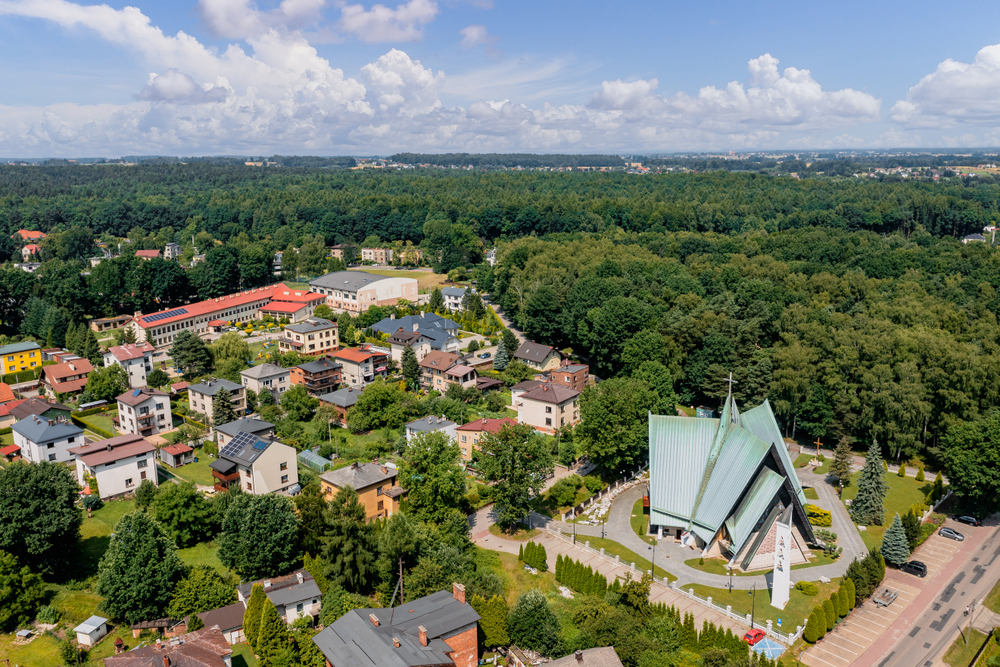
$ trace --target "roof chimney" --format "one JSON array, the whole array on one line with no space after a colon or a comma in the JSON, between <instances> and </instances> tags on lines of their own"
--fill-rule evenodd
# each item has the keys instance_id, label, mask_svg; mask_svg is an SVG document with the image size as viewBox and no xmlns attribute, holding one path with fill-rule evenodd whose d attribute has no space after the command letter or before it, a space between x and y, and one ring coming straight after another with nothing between
<instances>
[{"instance_id":1,"label":"roof chimney","mask_svg":"<svg viewBox=\"0 0 1000 667\"><path fill-rule=\"evenodd\" d=\"M388 470L389 469L385 466L383 466L382 465L381 470L383 474L387 474Z\"/></svg>"},{"instance_id":2,"label":"roof chimney","mask_svg":"<svg viewBox=\"0 0 1000 667\"><path fill-rule=\"evenodd\" d=\"M54 420L52 419L48 419L48 424L49 426L53 426L54 424Z\"/></svg>"},{"instance_id":3,"label":"roof chimney","mask_svg":"<svg viewBox=\"0 0 1000 667\"><path fill-rule=\"evenodd\" d=\"M454 581L453 586L453 597L462 604L466 604L466 597L465 586L462 584Z\"/></svg>"},{"instance_id":4,"label":"roof chimney","mask_svg":"<svg viewBox=\"0 0 1000 667\"><path fill-rule=\"evenodd\" d=\"M302 573L301 572L297 572L296 574L297 578L299 584L302 584L304 582L304 578Z\"/></svg>"},{"instance_id":5,"label":"roof chimney","mask_svg":"<svg viewBox=\"0 0 1000 667\"><path fill-rule=\"evenodd\" d=\"M379 627L380 623L378 618L377 617L374 613L369 614L369 618L374 627Z\"/></svg>"},{"instance_id":6,"label":"roof chimney","mask_svg":"<svg viewBox=\"0 0 1000 667\"><path fill-rule=\"evenodd\" d=\"M164 655L163 657L163 661L164 667L170 667L171 663L169 656Z\"/></svg>"},{"instance_id":7,"label":"roof chimney","mask_svg":"<svg viewBox=\"0 0 1000 667\"><path fill-rule=\"evenodd\" d=\"M400 647L400 643L398 638L397 637L393 637L393 643L394 647L398 648Z\"/></svg>"},{"instance_id":8,"label":"roof chimney","mask_svg":"<svg viewBox=\"0 0 1000 667\"><path fill-rule=\"evenodd\" d=\"M578 662L582 662L583 660L583 653L582 651L578 649L574 654L577 661Z\"/></svg>"},{"instance_id":9,"label":"roof chimney","mask_svg":"<svg viewBox=\"0 0 1000 667\"><path fill-rule=\"evenodd\" d=\"M426 628L422 625L418 627L419 638L421 645L426 646L428 645L428 641Z\"/></svg>"}]
</instances>

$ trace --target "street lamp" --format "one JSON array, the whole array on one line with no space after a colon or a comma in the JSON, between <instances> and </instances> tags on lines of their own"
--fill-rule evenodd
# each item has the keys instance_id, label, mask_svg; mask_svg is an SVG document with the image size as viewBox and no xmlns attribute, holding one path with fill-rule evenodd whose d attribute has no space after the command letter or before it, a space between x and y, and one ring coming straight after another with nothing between
<instances>
[{"instance_id":1,"label":"street lamp","mask_svg":"<svg viewBox=\"0 0 1000 667\"><path fill-rule=\"evenodd\" d=\"M727 568L729 572L730 581L729 582L729 592L731 593L733 589L733 573L732 566L731 564L727 564Z\"/></svg>"},{"instance_id":2,"label":"street lamp","mask_svg":"<svg viewBox=\"0 0 1000 667\"><path fill-rule=\"evenodd\" d=\"M748 594L752 594L752 603L751 626L752 630L754 626L755 608L755 592L756 584L754 582L752 591Z\"/></svg>"}]
</instances>

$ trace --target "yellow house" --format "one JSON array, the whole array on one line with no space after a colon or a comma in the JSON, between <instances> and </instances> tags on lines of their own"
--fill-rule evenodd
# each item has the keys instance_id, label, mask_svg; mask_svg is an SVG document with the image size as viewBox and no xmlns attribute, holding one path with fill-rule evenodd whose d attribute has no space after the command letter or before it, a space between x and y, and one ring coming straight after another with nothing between
<instances>
[{"instance_id":1,"label":"yellow house","mask_svg":"<svg viewBox=\"0 0 1000 667\"><path fill-rule=\"evenodd\" d=\"M5 374L40 367L42 362L40 345L33 342L22 342L0 347L0 366Z\"/></svg>"},{"instance_id":2,"label":"yellow house","mask_svg":"<svg viewBox=\"0 0 1000 667\"><path fill-rule=\"evenodd\" d=\"M321 474L320 479L324 497L329 500L341 489L347 486L353 487L358 494L360 502L365 508L366 518L370 520L389 517L399 511L399 504L406 491L397 485L397 469L375 463L354 463L349 466Z\"/></svg>"}]
</instances>

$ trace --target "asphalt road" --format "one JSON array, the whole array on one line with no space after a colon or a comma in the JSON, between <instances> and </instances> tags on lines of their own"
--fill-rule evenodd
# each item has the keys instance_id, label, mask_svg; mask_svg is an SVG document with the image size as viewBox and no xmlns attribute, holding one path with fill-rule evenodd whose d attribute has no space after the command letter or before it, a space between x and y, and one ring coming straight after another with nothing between
<instances>
[{"instance_id":1,"label":"asphalt road","mask_svg":"<svg viewBox=\"0 0 1000 667\"><path fill-rule=\"evenodd\" d=\"M956 638L959 627L968 628L970 618L964 616L965 607L981 602L1000 578L1000 538L1000 528L993 525L975 529L966 525L958 528L968 539L973 530L989 531L989 536L979 547L972 551L944 587L916 620L910 625L909 632L895 643L887 654L877 663L878 667L928 667L934 664L935 658L939 659Z\"/></svg>"}]
</instances>

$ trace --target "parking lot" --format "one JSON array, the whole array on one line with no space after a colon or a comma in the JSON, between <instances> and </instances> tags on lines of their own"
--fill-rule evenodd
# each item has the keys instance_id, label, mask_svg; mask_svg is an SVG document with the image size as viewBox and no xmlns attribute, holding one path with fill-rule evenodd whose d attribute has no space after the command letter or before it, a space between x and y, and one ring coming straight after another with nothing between
<instances>
[{"instance_id":1,"label":"parking lot","mask_svg":"<svg viewBox=\"0 0 1000 667\"><path fill-rule=\"evenodd\" d=\"M961 547L962 543L954 540L942 537L935 531L911 558L914 560L918 560L924 563L928 570L927 579L932 579L942 570L951 558ZM944 525L948 525L967 536L971 535L974 528L955 523L950 520ZM896 571L895 576L902 578L913 576Z\"/></svg>"}]
</instances>

